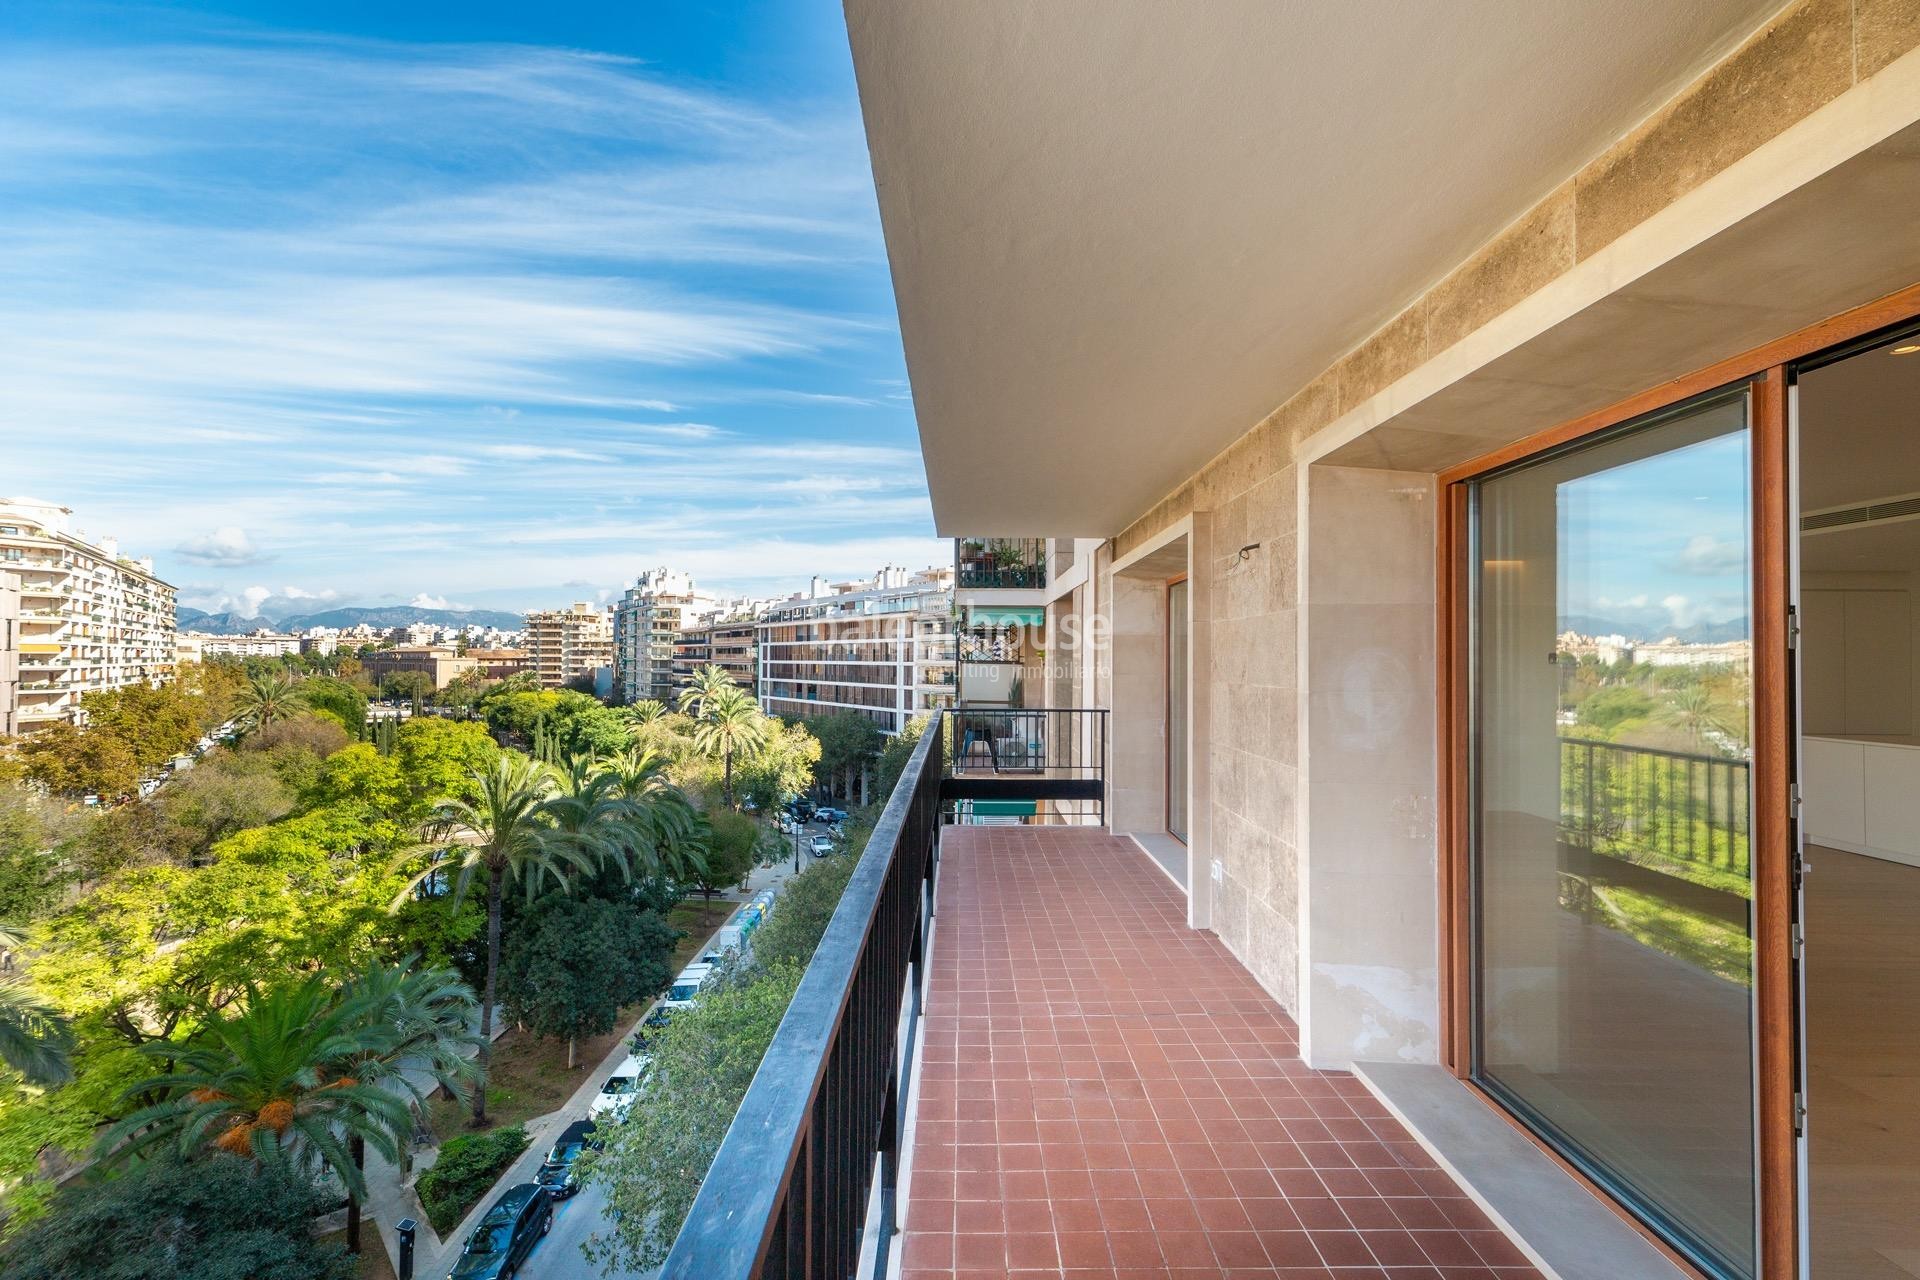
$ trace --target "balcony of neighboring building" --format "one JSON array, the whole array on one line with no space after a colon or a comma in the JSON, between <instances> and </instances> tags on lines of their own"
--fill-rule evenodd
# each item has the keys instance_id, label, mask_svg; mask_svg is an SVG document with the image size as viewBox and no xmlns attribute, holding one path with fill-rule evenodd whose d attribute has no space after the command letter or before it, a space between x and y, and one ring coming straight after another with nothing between
<instances>
[{"instance_id":1,"label":"balcony of neighboring building","mask_svg":"<svg viewBox=\"0 0 1920 1280\"><path fill-rule=\"evenodd\" d=\"M957 540L955 584L958 590L968 592L979 590L1043 591L1048 584L1050 561L1047 538L962 538Z\"/></svg>"}]
</instances>

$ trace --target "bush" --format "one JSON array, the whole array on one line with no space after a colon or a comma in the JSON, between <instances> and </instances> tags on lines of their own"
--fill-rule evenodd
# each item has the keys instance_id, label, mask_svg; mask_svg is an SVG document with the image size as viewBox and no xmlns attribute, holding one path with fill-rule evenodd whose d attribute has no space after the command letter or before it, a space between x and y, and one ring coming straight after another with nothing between
<instances>
[{"instance_id":1,"label":"bush","mask_svg":"<svg viewBox=\"0 0 1920 1280\"><path fill-rule=\"evenodd\" d=\"M476 1201L488 1191L501 1174L527 1148L530 1138L523 1127L516 1125L485 1132L456 1136L441 1146L435 1165L420 1175L415 1186L423 1207L436 1231L443 1236L454 1229Z\"/></svg>"},{"instance_id":2,"label":"bush","mask_svg":"<svg viewBox=\"0 0 1920 1280\"><path fill-rule=\"evenodd\" d=\"M168 1158L141 1163L120 1176L69 1183L54 1195L49 1213L19 1231L0 1254L0 1271L11 1280L250 1280L349 1280L358 1270L338 1246L322 1245L311 1236L312 1219L328 1207L307 1179L285 1168L220 1155L187 1164Z\"/></svg>"}]
</instances>

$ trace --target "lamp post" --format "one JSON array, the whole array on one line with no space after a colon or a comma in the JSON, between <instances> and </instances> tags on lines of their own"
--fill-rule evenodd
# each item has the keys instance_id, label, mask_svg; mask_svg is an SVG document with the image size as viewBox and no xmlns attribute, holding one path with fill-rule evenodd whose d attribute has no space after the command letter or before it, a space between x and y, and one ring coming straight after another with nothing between
<instances>
[{"instance_id":1,"label":"lamp post","mask_svg":"<svg viewBox=\"0 0 1920 1280\"><path fill-rule=\"evenodd\" d=\"M794 829L794 875L799 875L801 868L801 843L804 827L795 820Z\"/></svg>"}]
</instances>

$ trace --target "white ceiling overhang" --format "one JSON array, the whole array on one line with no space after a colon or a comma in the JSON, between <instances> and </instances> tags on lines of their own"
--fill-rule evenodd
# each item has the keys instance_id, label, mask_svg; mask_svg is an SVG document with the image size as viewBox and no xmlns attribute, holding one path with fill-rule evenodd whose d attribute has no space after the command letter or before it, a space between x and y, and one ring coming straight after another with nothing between
<instances>
[{"instance_id":1,"label":"white ceiling overhang","mask_svg":"<svg viewBox=\"0 0 1920 1280\"><path fill-rule=\"evenodd\" d=\"M937 526L942 534L1108 536L1123 527L1691 80L1778 8L1778 0L1457 0L1453 2L1287 3L1282 0L847 0L846 10Z\"/></svg>"}]
</instances>

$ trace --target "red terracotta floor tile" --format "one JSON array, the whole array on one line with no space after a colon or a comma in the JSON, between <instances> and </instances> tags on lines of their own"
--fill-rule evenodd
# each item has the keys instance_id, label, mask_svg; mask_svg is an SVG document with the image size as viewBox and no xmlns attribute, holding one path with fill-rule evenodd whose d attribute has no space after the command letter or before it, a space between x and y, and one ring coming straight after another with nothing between
<instances>
[{"instance_id":1,"label":"red terracotta floor tile","mask_svg":"<svg viewBox=\"0 0 1920 1280\"><path fill-rule=\"evenodd\" d=\"M1186 928L1184 897L1132 842L1092 828L954 827L945 830L903 1257L910 1280L1484 1280L1538 1280L1519 1254L1351 1075L1310 1071L1299 1061L1295 1025L1212 934Z\"/></svg>"}]
</instances>

